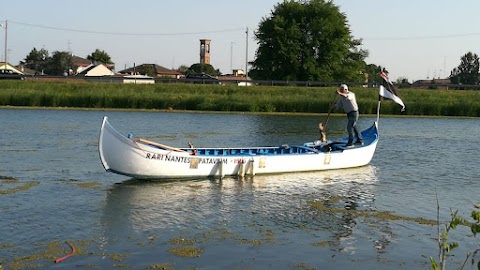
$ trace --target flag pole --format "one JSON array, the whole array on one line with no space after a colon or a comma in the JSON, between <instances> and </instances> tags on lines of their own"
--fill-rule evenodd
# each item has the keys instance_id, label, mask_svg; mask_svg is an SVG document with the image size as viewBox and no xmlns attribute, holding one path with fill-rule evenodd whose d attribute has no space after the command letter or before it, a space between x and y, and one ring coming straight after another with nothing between
<instances>
[{"instance_id":1,"label":"flag pole","mask_svg":"<svg viewBox=\"0 0 480 270\"><path fill-rule=\"evenodd\" d=\"M376 117L377 129L378 127L380 113L381 99L381 97L380 92L379 91L378 97L377 112L377 119ZM381 74L383 71L383 67L380 71ZM380 85L379 87L381 87Z\"/></svg>"},{"instance_id":2,"label":"flag pole","mask_svg":"<svg viewBox=\"0 0 480 270\"><path fill-rule=\"evenodd\" d=\"M380 112L381 98L380 94L379 97L377 108L377 116L376 121L378 126Z\"/></svg>"}]
</instances>

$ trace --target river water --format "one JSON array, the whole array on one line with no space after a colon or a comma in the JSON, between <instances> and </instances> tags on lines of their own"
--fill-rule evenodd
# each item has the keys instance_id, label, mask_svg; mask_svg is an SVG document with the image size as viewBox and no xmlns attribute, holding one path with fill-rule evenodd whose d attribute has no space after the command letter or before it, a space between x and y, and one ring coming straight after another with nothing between
<instances>
[{"instance_id":1,"label":"river water","mask_svg":"<svg viewBox=\"0 0 480 270\"><path fill-rule=\"evenodd\" d=\"M252 178L198 179L183 181L139 181L123 176L105 172L99 160L97 148L99 130L103 116L108 116L111 124L120 132L178 147L185 147L189 141L196 146L260 146L302 143L319 139L318 123L325 120L324 116L178 113L174 112L140 112L0 109L1 138L0 153L0 263L4 269L286 269L429 269L429 258L437 256L437 226L424 221L437 221L437 199L441 222L449 220L451 209L468 219L473 204L480 203L480 157L478 153L480 119L406 118L381 117L379 125L380 139L375 155L369 166L345 170L260 176ZM480 240L471 236L467 228L461 226L450 233L451 241L458 241L460 246L449 260L447 269L457 269L467 252L479 247ZM330 118L328 139L343 136L346 122L344 116ZM374 117L360 116L359 128L366 128L374 122ZM54 260L70 253L69 243L76 249L75 255L55 264Z\"/></svg>"}]
</instances>

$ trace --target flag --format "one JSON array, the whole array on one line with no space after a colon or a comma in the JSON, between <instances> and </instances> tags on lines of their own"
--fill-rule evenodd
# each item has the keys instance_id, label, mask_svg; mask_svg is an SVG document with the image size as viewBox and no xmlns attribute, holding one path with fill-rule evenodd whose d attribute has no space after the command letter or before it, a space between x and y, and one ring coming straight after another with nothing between
<instances>
[{"instance_id":1,"label":"flag","mask_svg":"<svg viewBox=\"0 0 480 270\"><path fill-rule=\"evenodd\" d=\"M380 76L382 79L382 83L380 86L379 95L382 97L390 99L402 106L402 110L400 111L405 111L405 106L402 100L399 98L395 88L393 84L388 77L383 71L381 71Z\"/></svg>"}]
</instances>

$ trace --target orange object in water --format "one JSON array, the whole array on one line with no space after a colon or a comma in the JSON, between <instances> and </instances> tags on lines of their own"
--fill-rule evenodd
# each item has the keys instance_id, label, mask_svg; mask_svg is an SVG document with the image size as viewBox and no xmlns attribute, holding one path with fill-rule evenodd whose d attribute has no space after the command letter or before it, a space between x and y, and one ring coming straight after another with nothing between
<instances>
[{"instance_id":1,"label":"orange object in water","mask_svg":"<svg viewBox=\"0 0 480 270\"><path fill-rule=\"evenodd\" d=\"M67 241L65 242L70 246L71 250L71 253L55 260L55 261L53 262L58 263L74 255L75 255L76 251L74 247Z\"/></svg>"}]
</instances>

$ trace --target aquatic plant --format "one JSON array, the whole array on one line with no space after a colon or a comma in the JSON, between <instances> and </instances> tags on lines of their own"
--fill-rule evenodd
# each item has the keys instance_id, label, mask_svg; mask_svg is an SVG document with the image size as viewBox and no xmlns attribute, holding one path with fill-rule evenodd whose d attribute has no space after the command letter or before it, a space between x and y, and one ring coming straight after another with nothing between
<instances>
[{"instance_id":1,"label":"aquatic plant","mask_svg":"<svg viewBox=\"0 0 480 270\"><path fill-rule=\"evenodd\" d=\"M410 217L406 216L398 215L389 211L367 210L357 210L340 208L328 205L332 202L338 202L343 197L335 196L325 200L321 200L307 201L307 204L314 209L324 212L336 214L337 213L347 213L351 214L353 218L371 218L381 220L396 220L412 222L425 225L434 225L436 221L427 219L420 217Z\"/></svg>"},{"instance_id":2,"label":"aquatic plant","mask_svg":"<svg viewBox=\"0 0 480 270\"><path fill-rule=\"evenodd\" d=\"M456 229L460 225L464 225L470 227L472 233L474 237L480 232L480 205L474 205L475 210L471 211L471 216L474 221L470 222L463 218L458 215L458 210L454 211L451 211L451 219L443 225L443 230L440 229L441 225L439 219L439 208L438 197L437 200L437 217L438 239L437 237L439 254L438 255L438 262L432 257L430 257L431 266L433 270L445 270L448 257L454 249L459 247L459 243L455 242L449 242L448 238L451 231ZM467 253L465 260L460 268L460 269L464 269L464 268L471 257L471 262L472 268L476 262L476 267L480 270L480 261L475 261L476 256L480 251L480 249L476 249L473 253Z\"/></svg>"},{"instance_id":3,"label":"aquatic plant","mask_svg":"<svg viewBox=\"0 0 480 270\"><path fill-rule=\"evenodd\" d=\"M0 189L0 195L13 194L22 191L26 191L35 186L39 185L39 182L35 181L31 181L22 185L18 185L14 187L7 189ZM20 180L14 178L4 177L0 177L0 186L3 185L13 185L21 183Z\"/></svg>"},{"instance_id":4,"label":"aquatic plant","mask_svg":"<svg viewBox=\"0 0 480 270\"><path fill-rule=\"evenodd\" d=\"M175 247L168 249L168 252L177 256L184 257L198 257L204 252L201 249L190 246L182 246L178 247Z\"/></svg>"}]
</instances>

